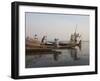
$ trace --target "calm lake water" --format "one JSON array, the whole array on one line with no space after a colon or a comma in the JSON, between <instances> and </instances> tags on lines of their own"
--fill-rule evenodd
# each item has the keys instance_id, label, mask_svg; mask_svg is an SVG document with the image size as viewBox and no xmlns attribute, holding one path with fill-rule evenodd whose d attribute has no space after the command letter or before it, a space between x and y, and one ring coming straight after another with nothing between
<instances>
[{"instance_id":1,"label":"calm lake water","mask_svg":"<svg viewBox=\"0 0 100 81\"><path fill-rule=\"evenodd\" d=\"M79 65L77 66L82 65L89 65L89 42L82 42L82 47L81 48L77 47L74 49L61 49L56 51L61 51L61 54L54 54L52 53L48 54L50 53L44 54L36 54L26 55L26 59L25 62L26 66L24 67L29 68L44 67L49 67L64 66L75 66Z\"/></svg>"}]
</instances>

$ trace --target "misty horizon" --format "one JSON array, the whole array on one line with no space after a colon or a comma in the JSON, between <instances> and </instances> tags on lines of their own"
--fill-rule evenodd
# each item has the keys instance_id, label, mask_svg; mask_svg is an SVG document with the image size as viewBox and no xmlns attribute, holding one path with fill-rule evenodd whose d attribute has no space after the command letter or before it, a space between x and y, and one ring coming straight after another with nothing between
<instances>
[{"instance_id":1,"label":"misty horizon","mask_svg":"<svg viewBox=\"0 0 100 81\"><path fill-rule=\"evenodd\" d=\"M26 26L25 24L26 28L26 37L28 37L33 38L35 34L36 34L39 39L41 40L43 36L47 36L47 39L52 41L53 40L55 39L53 38L57 38L62 41L65 40L63 41L68 40L66 41L70 40L70 35L75 32L76 25L77 25L77 29L76 32L80 34L81 34L82 38L82 40L87 41L89 41L89 16L87 15L79 15L65 14L67 15L63 14L52 14L48 13L50 14L46 13L34 13L26 12L25 15L26 21L25 19L26 24L25 22Z\"/></svg>"}]
</instances>

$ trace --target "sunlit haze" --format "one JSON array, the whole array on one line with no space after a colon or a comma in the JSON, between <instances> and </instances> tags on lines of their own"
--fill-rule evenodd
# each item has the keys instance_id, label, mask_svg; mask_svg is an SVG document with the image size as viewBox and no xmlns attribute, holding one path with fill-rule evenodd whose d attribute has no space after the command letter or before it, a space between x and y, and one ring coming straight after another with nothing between
<instances>
[{"instance_id":1,"label":"sunlit haze","mask_svg":"<svg viewBox=\"0 0 100 81\"><path fill-rule=\"evenodd\" d=\"M76 32L80 34L81 34L82 38L82 40L89 40L89 15L78 15L72 14L74 15L70 14L58 14L42 13L34 13L26 12L25 15L26 21L25 19L26 33L26 37L34 37L34 36L36 33L38 37L40 40L43 36L47 36L48 41L49 40L54 40L52 39L57 38L62 41L68 40L70 39L70 35L75 32L76 25L77 25L77 29Z\"/></svg>"}]
</instances>

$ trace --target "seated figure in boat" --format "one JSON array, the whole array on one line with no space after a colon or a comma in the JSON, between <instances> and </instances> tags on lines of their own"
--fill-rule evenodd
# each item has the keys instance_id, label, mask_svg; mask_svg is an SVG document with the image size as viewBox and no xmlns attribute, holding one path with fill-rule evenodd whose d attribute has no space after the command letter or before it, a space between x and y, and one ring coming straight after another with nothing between
<instances>
[{"instance_id":1,"label":"seated figure in boat","mask_svg":"<svg viewBox=\"0 0 100 81\"><path fill-rule=\"evenodd\" d=\"M55 38L54 41L54 45L55 47L59 47L59 42L57 38Z\"/></svg>"}]
</instances>

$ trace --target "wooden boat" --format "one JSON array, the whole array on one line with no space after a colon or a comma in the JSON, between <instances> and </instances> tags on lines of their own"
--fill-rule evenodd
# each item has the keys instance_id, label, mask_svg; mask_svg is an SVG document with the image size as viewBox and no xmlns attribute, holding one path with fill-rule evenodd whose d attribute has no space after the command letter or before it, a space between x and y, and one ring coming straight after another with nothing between
<instances>
[{"instance_id":1,"label":"wooden boat","mask_svg":"<svg viewBox=\"0 0 100 81\"><path fill-rule=\"evenodd\" d=\"M62 52L54 50L50 48L26 48L26 54L33 54L31 53L40 54L60 54Z\"/></svg>"},{"instance_id":2,"label":"wooden boat","mask_svg":"<svg viewBox=\"0 0 100 81\"><path fill-rule=\"evenodd\" d=\"M60 43L59 45L59 49L64 49L69 48L73 48L77 46L80 47L81 45L81 41L80 39L79 43Z\"/></svg>"},{"instance_id":3,"label":"wooden boat","mask_svg":"<svg viewBox=\"0 0 100 81\"><path fill-rule=\"evenodd\" d=\"M81 46L81 39L78 43L77 38L79 37L80 39L80 36L78 32L77 34L75 29L75 31L72 35L71 33L70 40L68 43L58 42L58 39L55 38L54 41L45 42L46 40L46 36L43 36L42 40L40 41L39 42L38 38L32 39L26 39L26 53L33 52L37 53L38 52L44 52L42 53L47 52L54 52L53 48L54 49L65 49L74 48L76 46Z\"/></svg>"}]
</instances>

